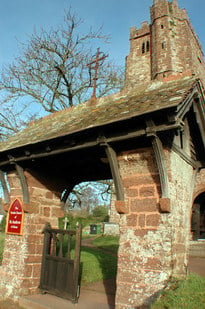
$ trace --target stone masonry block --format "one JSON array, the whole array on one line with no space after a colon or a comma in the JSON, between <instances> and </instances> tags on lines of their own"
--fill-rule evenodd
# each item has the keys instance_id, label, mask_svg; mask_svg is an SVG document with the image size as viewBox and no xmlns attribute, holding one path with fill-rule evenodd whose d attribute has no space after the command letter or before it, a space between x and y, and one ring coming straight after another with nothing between
<instances>
[{"instance_id":1,"label":"stone masonry block","mask_svg":"<svg viewBox=\"0 0 205 309\"><path fill-rule=\"evenodd\" d=\"M135 176L128 176L130 177L123 178L122 181L124 187L127 188L134 186L138 186L139 185L139 181L137 177Z\"/></svg>"},{"instance_id":2,"label":"stone masonry block","mask_svg":"<svg viewBox=\"0 0 205 309\"><path fill-rule=\"evenodd\" d=\"M147 215L146 218L146 226L148 226L157 227L159 224L160 219L160 215L158 214L150 214L152 215Z\"/></svg>"},{"instance_id":3,"label":"stone masonry block","mask_svg":"<svg viewBox=\"0 0 205 309\"><path fill-rule=\"evenodd\" d=\"M27 246L28 250L28 253L31 254L35 254L36 252L36 245L34 243L30 243L30 241Z\"/></svg>"},{"instance_id":4,"label":"stone masonry block","mask_svg":"<svg viewBox=\"0 0 205 309\"><path fill-rule=\"evenodd\" d=\"M31 277L33 268L32 265L28 264L26 265L25 266L24 273L24 277Z\"/></svg>"},{"instance_id":5,"label":"stone masonry block","mask_svg":"<svg viewBox=\"0 0 205 309\"><path fill-rule=\"evenodd\" d=\"M133 198L134 197L138 197L138 188L130 188L126 190L126 196L129 197Z\"/></svg>"},{"instance_id":6,"label":"stone masonry block","mask_svg":"<svg viewBox=\"0 0 205 309\"><path fill-rule=\"evenodd\" d=\"M143 198L144 197L154 197L156 194L155 187L153 186L142 186L141 188L140 186L139 192L139 196Z\"/></svg>"},{"instance_id":7,"label":"stone masonry block","mask_svg":"<svg viewBox=\"0 0 205 309\"><path fill-rule=\"evenodd\" d=\"M50 207L44 207L43 211L43 215L46 217L50 217L50 213L51 213Z\"/></svg>"},{"instance_id":8,"label":"stone masonry block","mask_svg":"<svg viewBox=\"0 0 205 309\"><path fill-rule=\"evenodd\" d=\"M159 179L159 175L157 174L145 174L139 175L138 174L134 175L125 177L122 179L123 185L125 188L134 187L140 186L144 184L145 185L154 184L152 183L158 184L160 183Z\"/></svg>"},{"instance_id":9,"label":"stone masonry block","mask_svg":"<svg viewBox=\"0 0 205 309\"><path fill-rule=\"evenodd\" d=\"M144 226L145 228L145 214L141 214L139 215L139 219L138 223L139 227L143 228Z\"/></svg>"},{"instance_id":10,"label":"stone masonry block","mask_svg":"<svg viewBox=\"0 0 205 309\"><path fill-rule=\"evenodd\" d=\"M158 208L157 199L147 198L145 199L135 199L131 200L131 212L143 212L145 213L150 212L154 212L158 211Z\"/></svg>"},{"instance_id":11,"label":"stone masonry block","mask_svg":"<svg viewBox=\"0 0 205 309\"><path fill-rule=\"evenodd\" d=\"M40 278L41 266L40 262L39 264L35 264L31 267L33 267L33 277L36 278Z\"/></svg>"},{"instance_id":12,"label":"stone masonry block","mask_svg":"<svg viewBox=\"0 0 205 309\"><path fill-rule=\"evenodd\" d=\"M64 209L63 211L60 207L60 204L59 207L53 207L49 208L51 209L51 217L54 217L52 216L59 218L65 217L64 216L65 214Z\"/></svg>"},{"instance_id":13,"label":"stone masonry block","mask_svg":"<svg viewBox=\"0 0 205 309\"><path fill-rule=\"evenodd\" d=\"M127 226L131 227L135 227L137 225L137 221L138 217L137 215L131 214L132 215L128 215L127 218Z\"/></svg>"},{"instance_id":14,"label":"stone masonry block","mask_svg":"<svg viewBox=\"0 0 205 309\"><path fill-rule=\"evenodd\" d=\"M46 194L46 198L49 199L53 199L54 198L54 194L50 191L47 191Z\"/></svg>"},{"instance_id":15,"label":"stone masonry block","mask_svg":"<svg viewBox=\"0 0 205 309\"><path fill-rule=\"evenodd\" d=\"M33 255L31 254L30 256L29 254L25 260L26 263L30 264L34 264L38 263L37 264L41 263L42 257L42 255Z\"/></svg>"},{"instance_id":16,"label":"stone masonry block","mask_svg":"<svg viewBox=\"0 0 205 309\"><path fill-rule=\"evenodd\" d=\"M134 233L135 235L135 236L139 237L143 237L151 230L149 229L136 229Z\"/></svg>"}]
</instances>

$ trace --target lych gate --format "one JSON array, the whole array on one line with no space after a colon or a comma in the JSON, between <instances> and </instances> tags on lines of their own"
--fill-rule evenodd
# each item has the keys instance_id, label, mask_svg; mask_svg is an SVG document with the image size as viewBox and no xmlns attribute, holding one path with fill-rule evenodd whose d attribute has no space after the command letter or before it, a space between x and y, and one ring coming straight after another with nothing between
<instances>
[{"instance_id":1,"label":"lych gate","mask_svg":"<svg viewBox=\"0 0 205 309\"><path fill-rule=\"evenodd\" d=\"M5 271L10 278L10 286L1 285L5 295L13 294L18 295L36 292L39 284L43 241L42 231L46 222L50 222L53 228L57 227L57 217L63 216L61 194L65 189L69 190L80 181L113 178L116 190L117 200L115 204L117 211L121 214L120 223L120 244L118 256L118 268L116 305L131 303L143 302L155 292L161 289L172 273L183 274L188 266L188 250L190 235L190 224L191 202L190 187L197 175L203 178L203 168L198 174L194 172L200 165L200 161L204 154L202 138L195 142L194 135L200 136L203 112L200 83L191 79L185 79L167 84L163 84L154 89L150 89L146 94L150 99L150 105L142 106L143 93L128 97L126 102L119 96L112 101L105 99L97 106L81 105L71 110L66 110L33 123L19 135L14 136L7 143L2 144L0 165L3 172L7 172L8 180L10 184L10 201L17 197L22 201L25 214L24 231L22 236L17 238L13 235L6 235L6 244L14 244L5 247L4 257L1 272ZM158 108L158 93L165 96L170 103ZM135 290L143 283L147 293L140 296ZM189 140L197 153L193 157L189 156ZM184 149L179 145L182 141L179 137L183 126L185 132L183 141ZM2 172L5 196L7 196L7 185ZM82 130L79 126L79 116L86 126ZM178 90L180 96L173 101L171 99ZM21 255L16 266L15 258L17 254ZM21 273L16 280L14 273ZM183 92L186 100L180 99ZM114 120L113 119L118 111L118 119ZM72 116L72 125L68 120ZM150 283L155 280L155 287ZM3 204L6 210L8 204Z\"/></svg>"},{"instance_id":2,"label":"lych gate","mask_svg":"<svg viewBox=\"0 0 205 309\"><path fill-rule=\"evenodd\" d=\"M186 274L189 263L188 259L189 243L192 236L191 227L192 199L197 196L201 186L205 186L204 176L205 134L205 116L203 84L205 69L204 63L199 66L197 57L192 59L193 66L188 67L184 64L184 72L178 69L179 58L171 62L165 47L172 44L176 47L176 38L167 33L170 43L161 50L157 41L152 41L152 48L141 54L142 43L151 39L151 31L155 31L158 36L152 36L152 40L162 40L168 30L166 23L170 15L176 14L176 28L183 29L190 26L184 11L178 8L177 1L170 2L166 1L155 1L151 11L151 27L144 23L141 29L131 28L131 50L127 60L126 75L126 85L122 92L105 98L98 99L94 105L86 103L59 112L30 124L27 128L0 145L0 175L4 193L4 208L7 212L10 204L16 197L20 200L25 214L23 236L18 236L7 234L2 265L0 269L0 290L2 297L17 297L37 292L40 281L40 275L43 246L43 236L42 231L46 222L50 223L53 229L58 227L58 217L63 216L63 204L71 189L79 182L113 178L117 199L114 206L120 215L120 239L118 257L116 308L133 308L152 301L152 297L165 286L172 275ZM190 39L187 43L194 42L194 49L201 56L201 50L192 31L190 31ZM174 55L182 57L181 63L191 54L183 55L181 49ZM192 76L194 71L202 80ZM66 192L62 200L59 199L66 188ZM11 187L8 191L6 176ZM157 56L165 62L157 61ZM184 53L192 47L186 47Z\"/></svg>"}]
</instances>

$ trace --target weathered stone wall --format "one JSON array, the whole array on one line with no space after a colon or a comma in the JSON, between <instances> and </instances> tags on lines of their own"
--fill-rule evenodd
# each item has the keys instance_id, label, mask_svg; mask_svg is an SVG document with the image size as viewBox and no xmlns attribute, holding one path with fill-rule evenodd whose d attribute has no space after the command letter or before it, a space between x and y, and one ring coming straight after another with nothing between
<instances>
[{"instance_id":1,"label":"weathered stone wall","mask_svg":"<svg viewBox=\"0 0 205 309\"><path fill-rule=\"evenodd\" d=\"M52 227L58 227L58 217L62 216L63 212L60 208L60 203L59 198L31 176L29 173L25 173L30 193L30 203L26 205L22 204L23 208L25 211L23 235L21 236L6 234L5 237L5 245L2 264L0 268L0 292L1 298L11 298L16 299L21 295L26 295L36 293L40 282L40 274L42 254L43 244L43 230L46 222L50 223ZM22 202L22 193L19 179L16 173L10 173L8 177L11 193L11 202L17 198Z\"/></svg>"},{"instance_id":2,"label":"weathered stone wall","mask_svg":"<svg viewBox=\"0 0 205 309\"><path fill-rule=\"evenodd\" d=\"M177 3L170 3L166 1L160 1L150 8L151 13L152 45L152 78L162 79L167 76L172 75L181 74L189 71L194 74L199 75L204 82L205 66L203 58L203 54L201 46L197 36L194 31L187 14L184 9L179 9Z\"/></svg>"},{"instance_id":3,"label":"weathered stone wall","mask_svg":"<svg viewBox=\"0 0 205 309\"><path fill-rule=\"evenodd\" d=\"M172 229L172 254L173 274L175 275L186 274L188 265L188 261L189 243L191 232L191 225L190 216L192 204L192 197L193 191L192 184L194 173L192 166L188 165L180 156L173 152L170 154L169 175L169 194L171 201L171 211L170 222Z\"/></svg>"},{"instance_id":4,"label":"weathered stone wall","mask_svg":"<svg viewBox=\"0 0 205 309\"><path fill-rule=\"evenodd\" d=\"M126 206L129 213L121 215L120 224L120 245L118 253L118 266L117 283L116 308L133 308L151 302L154 295L164 287L172 274L185 274L187 263L187 232L190 226L189 216L190 204L190 183L192 176L192 168L185 163L177 154L166 151L166 162L169 175L171 204L171 213L160 213L159 207L160 189L160 184L159 177L152 151L152 149L142 149L139 151L124 153L119 156L119 160L120 170L125 191Z\"/></svg>"},{"instance_id":5,"label":"weathered stone wall","mask_svg":"<svg viewBox=\"0 0 205 309\"><path fill-rule=\"evenodd\" d=\"M109 223L119 223L120 217L119 213L117 211L115 206L116 196L114 184L112 184L111 187L111 197L110 202L109 219Z\"/></svg>"},{"instance_id":6,"label":"weathered stone wall","mask_svg":"<svg viewBox=\"0 0 205 309\"><path fill-rule=\"evenodd\" d=\"M125 87L132 87L137 85L140 83L145 83L151 81L151 73L150 52L151 48L150 35L150 27L147 22L143 22L141 29L136 29L136 27L132 27L130 30L130 52L126 60L126 70Z\"/></svg>"}]
</instances>

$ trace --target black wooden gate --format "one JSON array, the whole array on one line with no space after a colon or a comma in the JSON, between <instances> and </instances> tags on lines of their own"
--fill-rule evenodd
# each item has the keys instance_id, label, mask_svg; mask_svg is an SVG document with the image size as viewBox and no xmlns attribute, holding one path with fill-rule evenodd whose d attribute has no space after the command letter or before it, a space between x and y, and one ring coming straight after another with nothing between
<instances>
[{"instance_id":1,"label":"black wooden gate","mask_svg":"<svg viewBox=\"0 0 205 309\"><path fill-rule=\"evenodd\" d=\"M44 242L41 271L40 289L45 292L64 298L71 300L73 302L78 302L78 296L80 260L80 255L81 241L82 229L79 225L76 230L72 230L51 229L50 225L46 224L44 231Z\"/></svg>"}]
</instances>

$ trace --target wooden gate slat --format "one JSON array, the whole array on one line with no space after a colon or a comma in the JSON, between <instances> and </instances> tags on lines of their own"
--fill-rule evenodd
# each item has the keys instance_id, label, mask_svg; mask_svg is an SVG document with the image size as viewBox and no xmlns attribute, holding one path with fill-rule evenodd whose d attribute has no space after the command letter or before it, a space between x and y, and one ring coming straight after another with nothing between
<instances>
[{"instance_id":1,"label":"wooden gate slat","mask_svg":"<svg viewBox=\"0 0 205 309\"><path fill-rule=\"evenodd\" d=\"M52 255L55 256L56 256L56 249L57 237L56 233L52 233L51 236L52 234Z\"/></svg>"},{"instance_id":2,"label":"wooden gate slat","mask_svg":"<svg viewBox=\"0 0 205 309\"><path fill-rule=\"evenodd\" d=\"M59 257L63 257L63 242L64 236L62 233L60 236L60 249L58 255Z\"/></svg>"}]
</instances>

